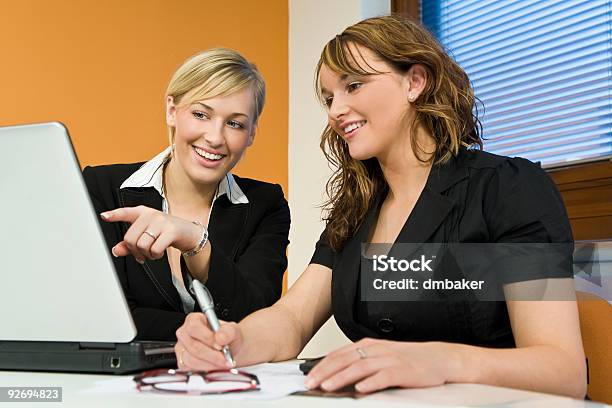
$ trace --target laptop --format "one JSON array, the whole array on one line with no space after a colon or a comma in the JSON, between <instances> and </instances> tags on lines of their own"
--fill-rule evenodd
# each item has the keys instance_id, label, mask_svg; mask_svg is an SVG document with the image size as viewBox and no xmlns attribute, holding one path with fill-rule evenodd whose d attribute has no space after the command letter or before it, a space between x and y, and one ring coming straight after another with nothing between
<instances>
[{"instance_id":1,"label":"laptop","mask_svg":"<svg viewBox=\"0 0 612 408\"><path fill-rule=\"evenodd\" d=\"M136 329L87 190L67 129L59 122L8 127L0 127L0 149L3 153L0 162L0 251L2 262L0 272L0 370L57 371L123 374L158 367L177 367L172 343L135 342Z\"/></svg>"}]
</instances>

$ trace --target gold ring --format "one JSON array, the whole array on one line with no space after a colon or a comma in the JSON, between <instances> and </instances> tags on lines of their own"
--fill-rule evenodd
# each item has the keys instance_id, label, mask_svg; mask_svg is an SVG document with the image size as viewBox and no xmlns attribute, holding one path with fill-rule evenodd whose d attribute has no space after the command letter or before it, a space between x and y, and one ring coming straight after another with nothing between
<instances>
[{"instance_id":1,"label":"gold ring","mask_svg":"<svg viewBox=\"0 0 612 408\"><path fill-rule=\"evenodd\" d=\"M149 236L155 240L157 239L157 236L154 234L148 231L144 231L143 233Z\"/></svg>"},{"instance_id":2,"label":"gold ring","mask_svg":"<svg viewBox=\"0 0 612 408\"><path fill-rule=\"evenodd\" d=\"M183 355L186 350L187 349L184 349L180 352L179 357L179 366L183 366L183 364L184 366Z\"/></svg>"},{"instance_id":3,"label":"gold ring","mask_svg":"<svg viewBox=\"0 0 612 408\"><path fill-rule=\"evenodd\" d=\"M361 348L357 348L356 350L360 357L360 359L364 359L368 357L368 356L365 350Z\"/></svg>"}]
</instances>

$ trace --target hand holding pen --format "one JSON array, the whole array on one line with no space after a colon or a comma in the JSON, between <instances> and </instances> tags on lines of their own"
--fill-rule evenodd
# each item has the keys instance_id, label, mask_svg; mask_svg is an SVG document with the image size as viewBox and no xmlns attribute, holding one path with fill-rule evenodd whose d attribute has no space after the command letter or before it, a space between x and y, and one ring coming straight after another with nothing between
<instances>
[{"instance_id":1,"label":"hand holding pen","mask_svg":"<svg viewBox=\"0 0 612 408\"><path fill-rule=\"evenodd\" d=\"M207 288L200 282L194 279L191 284L191 289L195 296L202 311L205 315L211 328L214 332L218 332L220 328L220 325L214 309L214 303L211 295ZM227 362L234 368L236 365L235 361L227 345L222 347L222 351Z\"/></svg>"},{"instance_id":2,"label":"hand holding pen","mask_svg":"<svg viewBox=\"0 0 612 408\"><path fill-rule=\"evenodd\" d=\"M238 353L243 343L241 330L236 322L219 322L214 311L213 300L205 286L195 279L189 289L195 294L203 313L190 313L185 320L184 324L176 331L177 341L175 349L179 369L189 369L206 371L224 368L232 368L236 366L236 362L228 346L229 344L234 353Z\"/></svg>"}]
</instances>

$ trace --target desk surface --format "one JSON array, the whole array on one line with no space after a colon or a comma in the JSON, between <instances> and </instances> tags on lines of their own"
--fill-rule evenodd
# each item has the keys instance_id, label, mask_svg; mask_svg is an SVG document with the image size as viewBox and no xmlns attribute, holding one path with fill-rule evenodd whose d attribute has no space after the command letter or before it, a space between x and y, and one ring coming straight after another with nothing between
<instances>
[{"instance_id":1,"label":"desk surface","mask_svg":"<svg viewBox=\"0 0 612 408\"><path fill-rule=\"evenodd\" d=\"M93 389L95 382L118 378L114 376L77 374L18 372L0 371L0 387L17 386L33 386L63 387L63 403L36 403L36 407L60 407L64 408L79 407L111 407L115 408L132 407L143 407L152 408L173 406L202 408L205 399L207 407L241 407L247 405L255 407L311 407L316 404L317 408L358 406L369 407L489 407L497 407L506 406L516 408L554 407L559 408L600 408L606 405L545 394L474 384L452 384L424 389L389 390L364 397L359 399L292 396L270 401L232 401L209 398L205 396L190 396L142 393L134 394L124 394L120 392L103 395L89 395L83 391ZM32 404L22 404L17 406L25 407Z\"/></svg>"}]
</instances>

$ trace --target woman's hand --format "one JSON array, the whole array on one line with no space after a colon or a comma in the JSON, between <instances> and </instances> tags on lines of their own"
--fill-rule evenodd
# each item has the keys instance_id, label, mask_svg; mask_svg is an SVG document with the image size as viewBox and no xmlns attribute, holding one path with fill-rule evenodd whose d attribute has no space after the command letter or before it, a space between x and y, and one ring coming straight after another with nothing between
<instances>
[{"instance_id":1,"label":"woman's hand","mask_svg":"<svg viewBox=\"0 0 612 408\"><path fill-rule=\"evenodd\" d=\"M434 386L450 382L458 368L457 360L452 352L451 344L446 343L430 342L426 343L400 342L366 338L356 343L345 346L329 354L311 370L307 378L306 386L311 389L319 387L327 391L332 391L354 383L358 392L367 393L391 387L423 387Z\"/></svg>"},{"instance_id":2,"label":"woman's hand","mask_svg":"<svg viewBox=\"0 0 612 408\"><path fill-rule=\"evenodd\" d=\"M237 323L220 321L221 328L214 333L209 326L205 315L201 313L190 313L183 324L176 332L177 342L174 348L179 369L201 370L206 371L216 369L223 369L232 368L231 364L227 362L221 350L223 346L227 345L235 358L237 365L240 350L243 344L241 331Z\"/></svg>"},{"instance_id":3,"label":"woman's hand","mask_svg":"<svg viewBox=\"0 0 612 408\"><path fill-rule=\"evenodd\" d=\"M111 222L127 222L131 224L122 241L112 248L113 255L118 257L132 254L139 263L143 263L145 258L152 259L161 259L168 247L173 247L183 252L191 250L198 245L202 235L202 227L191 222L145 206L119 208L99 214L104 221Z\"/></svg>"}]
</instances>

